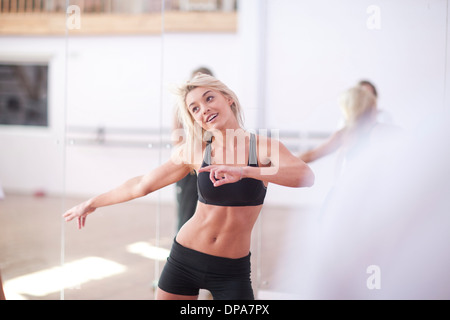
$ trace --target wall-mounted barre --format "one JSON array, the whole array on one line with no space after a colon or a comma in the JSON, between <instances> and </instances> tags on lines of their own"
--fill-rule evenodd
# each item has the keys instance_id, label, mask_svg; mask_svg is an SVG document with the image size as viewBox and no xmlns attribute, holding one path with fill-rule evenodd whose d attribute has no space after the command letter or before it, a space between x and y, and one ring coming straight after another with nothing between
<instances>
[{"instance_id":1,"label":"wall-mounted barre","mask_svg":"<svg viewBox=\"0 0 450 320\"><path fill-rule=\"evenodd\" d=\"M66 140L68 146L91 146L114 147L139 148L156 149L170 149L173 147L172 130L168 128L145 129L141 128L117 128L100 126L98 127L78 127L72 126L67 129ZM307 150L315 146L329 136L329 132L316 131L286 130L278 130L278 137L286 146L292 152L297 152Z\"/></svg>"}]
</instances>

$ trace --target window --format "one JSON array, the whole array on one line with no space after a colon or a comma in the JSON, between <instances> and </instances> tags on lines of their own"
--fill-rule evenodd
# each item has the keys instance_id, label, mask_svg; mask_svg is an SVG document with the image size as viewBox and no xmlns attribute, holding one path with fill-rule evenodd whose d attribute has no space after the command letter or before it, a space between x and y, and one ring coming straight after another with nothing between
<instances>
[{"instance_id":1,"label":"window","mask_svg":"<svg viewBox=\"0 0 450 320\"><path fill-rule=\"evenodd\" d=\"M14 125L37 126L48 126L47 87L48 89L48 65L14 64L10 64L0 63L0 125Z\"/></svg>"},{"instance_id":2,"label":"window","mask_svg":"<svg viewBox=\"0 0 450 320\"><path fill-rule=\"evenodd\" d=\"M65 35L67 26L69 30L69 35L91 35L158 34L162 32L161 25L162 9L164 9L164 32L220 32L235 33L237 29L237 12L238 8L237 0L164 0L109 0L84 0L70 1L70 6L66 7L66 0L38 1L26 0L0 0L0 35ZM71 28L73 19L76 19L75 28ZM62 19L66 15L66 24Z\"/></svg>"}]
</instances>

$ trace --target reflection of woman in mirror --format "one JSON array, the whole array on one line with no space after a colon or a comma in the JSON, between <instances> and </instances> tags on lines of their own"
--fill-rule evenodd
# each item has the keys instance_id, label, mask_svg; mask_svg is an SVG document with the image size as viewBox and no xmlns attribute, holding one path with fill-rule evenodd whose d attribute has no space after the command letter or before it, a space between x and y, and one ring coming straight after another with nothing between
<instances>
[{"instance_id":1,"label":"reflection of woman in mirror","mask_svg":"<svg viewBox=\"0 0 450 320\"><path fill-rule=\"evenodd\" d=\"M178 181L194 170L198 173L198 188L199 200L195 214L179 231L174 241L170 255L163 270L158 284L157 299L198 299L199 289L208 289L215 299L254 299L250 276L250 248L251 232L263 205L268 182L291 187L304 187L313 185L314 176L309 167L302 161L290 153L279 141L260 135L251 134L243 129L241 107L235 94L221 82L209 75L198 75L179 89L179 111L186 133L185 142L177 148L169 161L145 175L131 179L113 190L95 197L67 211L64 215L67 221L77 218L79 227L84 227L87 216L98 208L131 200L148 194Z\"/></svg>"},{"instance_id":2,"label":"reflection of woman in mirror","mask_svg":"<svg viewBox=\"0 0 450 320\"><path fill-rule=\"evenodd\" d=\"M377 103L377 120L382 123L389 124L394 124L391 114L385 110L380 109ZM371 81L367 80L360 80L358 83L361 87L368 90L374 95L378 102L378 91L375 85Z\"/></svg>"},{"instance_id":3,"label":"reflection of woman in mirror","mask_svg":"<svg viewBox=\"0 0 450 320\"><path fill-rule=\"evenodd\" d=\"M368 89L368 83L361 84L351 88L346 91L340 96L339 103L345 119L345 126L331 135L325 142L315 148L304 153L299 156L304 162L309 163L339 150L340 154L338 158L339 162L339 170L342 170L344 165L348 165L349 161L355 158L358 153L372 142L386 137L390 134L398 132L399 128L393 125L381 123L377 119L377 102L376 97L373 91Z\"/></svg>"}]
</instances>

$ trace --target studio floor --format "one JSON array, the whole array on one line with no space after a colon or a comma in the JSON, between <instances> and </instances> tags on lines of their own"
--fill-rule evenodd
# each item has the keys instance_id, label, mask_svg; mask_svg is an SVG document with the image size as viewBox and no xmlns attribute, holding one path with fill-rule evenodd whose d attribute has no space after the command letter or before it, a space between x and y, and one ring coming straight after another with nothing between
<instances>
[{"instance_id":1,"label":"studio floor","mask_svg":"<svg viewBox=\"0 0 450 320\"><path fill-rule=\"evenodd\" d=\"M76 222L67 223L60 217L66 209L85 199L38 196L40 197L6 193L5 199L0 202L0 267L6 299L46 300L151 300L155 298L154 288L165 261L175 235L176 215L175 204L161 204L144 201L135 201L106 208L99 209L95 214L88 217L86 228L82 230L77 229ZM286 293L280 292L274 279L275 270L280 271L285 240L283 235L295 216L295 221L310 214L301 208L280 207L265 205L252 234L252 280L256 299L267 299L290 298ZM208 292L201 290L200 299L210 299ZM302 232L301 222L298 226L298 233Z\"/></svg>"}]
</instances>

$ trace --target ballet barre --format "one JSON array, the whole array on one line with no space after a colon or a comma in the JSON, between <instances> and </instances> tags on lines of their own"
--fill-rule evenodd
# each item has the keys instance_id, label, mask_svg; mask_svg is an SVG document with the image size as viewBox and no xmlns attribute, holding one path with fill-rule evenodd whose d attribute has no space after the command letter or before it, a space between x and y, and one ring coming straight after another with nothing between
<instances>
[{"instance_id":1,"label":"ballet barre","mask_svg":"<svg viewBox=\"0 0 450 320\"><path fill-rule=\"evenodd\" d=\"M174 144L172 137L172 129L167 127L146 129L142 128L117 128L100 126L98 127L74 127L68 127L66 134L66 143L68 147L85 146L114 147L125 148L167 149L172 149ZM330 132L320 131L281 130L280 130L279 129L277 138L292 152L298 152L305 151L317 145L325 140L330 134ZM266 131L270 136L270 129ZM258 132L258 130L252 130L251 131Z\"/></svg>"}]
</instances>

